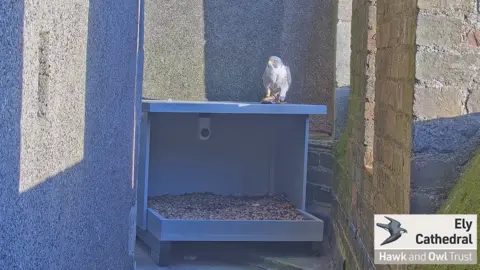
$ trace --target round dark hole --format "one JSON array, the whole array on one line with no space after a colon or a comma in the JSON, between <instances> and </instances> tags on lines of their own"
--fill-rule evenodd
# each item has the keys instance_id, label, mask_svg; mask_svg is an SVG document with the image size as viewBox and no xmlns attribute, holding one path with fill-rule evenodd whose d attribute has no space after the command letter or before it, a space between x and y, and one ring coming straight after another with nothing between
<instances>
[{"instance_id":1,"label":"round dark hole","mask_svg":"<svg viewBox=\"0 0 480 270\"><path fill-rule=\"evenodd\" d=\"M209 137L210 135L210 130L208 128L204 128L200 131L200 135L203 137Z\"/></svg>"}]
</instances>

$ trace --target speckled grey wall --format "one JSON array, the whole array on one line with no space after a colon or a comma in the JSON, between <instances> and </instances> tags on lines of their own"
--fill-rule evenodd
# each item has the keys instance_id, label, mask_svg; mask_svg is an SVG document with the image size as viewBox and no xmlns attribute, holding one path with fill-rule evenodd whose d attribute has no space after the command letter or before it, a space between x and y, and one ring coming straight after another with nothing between
<instances>
[{"instance_id":1,"label":"speckled grey wall","mask_svg":"<svg viewBox=\"0 0 480 270\"><path fill-rule=\"evenodd\" d=\"M0 100L0 206L0 269L132 269L134 265L135 217L135 194L132 184L132 172L136 102L140 98L135 89L138 16L138 1L90 0L63 1L59 0L25 1L2 0L0 4Z\"/></svg>"},{"instance_id":2,"label":"speckled grey wall","mask_svg":"<svg viewBox=\"0 0 480 270\"><path fill-rule=\"evenodd\" d=\"M182 100L239 101L258 101L265 92L260 81L269 55L278 55L291 67L293 84L288 97L291 103L320 103L329 105L329 111L333 118L333 91L335 83L335 58L336 0L248 0L244 1L228 0L223 1L209 0L193 0L174 1L145 0L145 63L143 96L147 98ZM330 121L324 119L321 129L330 129Z\"/></svg>"}]
</instances>

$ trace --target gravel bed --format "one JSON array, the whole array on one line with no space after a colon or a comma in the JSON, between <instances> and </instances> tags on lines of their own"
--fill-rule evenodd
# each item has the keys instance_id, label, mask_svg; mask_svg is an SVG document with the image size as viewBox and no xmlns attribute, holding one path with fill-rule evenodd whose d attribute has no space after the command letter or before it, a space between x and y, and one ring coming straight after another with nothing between
<instances>
[{"instance_id":1,"label":"gravel bed","mask_svg":"<svg viewBox=\"0 0 480 270\"><path fill-rule=\"evenodd\" d=\"M148 197L148 207L153 209L165 218L172 219L197 220L304 220L305 218L297 212L295 206L288 201L284 196L258 196L254 197L236 196L225 196L208 193L190 193L181 195L167 195Z\"/></svg>"}]
</instances>

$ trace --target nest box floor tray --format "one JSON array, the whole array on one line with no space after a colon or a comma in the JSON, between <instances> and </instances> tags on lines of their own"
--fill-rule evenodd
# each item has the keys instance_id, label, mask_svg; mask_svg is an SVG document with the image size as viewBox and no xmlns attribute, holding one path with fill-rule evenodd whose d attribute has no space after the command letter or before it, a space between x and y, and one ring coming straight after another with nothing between
<instances>
[{"instance_id":1,"label":"nest box floor tray","mask_svg":"<svg viewBox=\"0 0 480 270\"><path fill-rule=\"evenodd\" d=\"M138 234L151 248L160 247L156 242L183 241L323 241L323 221L305 212L309 114L327 114L327 107L322 105L241 103L223 102L179 102L144 100L142 107L141 137L138 182L138 211L137 216ZM154 254L163 253L158 250Z\"/></svg>"}]
</instances>

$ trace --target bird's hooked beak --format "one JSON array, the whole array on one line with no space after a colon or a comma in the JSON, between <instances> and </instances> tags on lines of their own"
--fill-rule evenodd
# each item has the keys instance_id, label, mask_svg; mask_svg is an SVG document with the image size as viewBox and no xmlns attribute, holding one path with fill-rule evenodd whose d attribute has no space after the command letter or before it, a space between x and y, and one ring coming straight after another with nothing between
<instances>
[{"instance_id":1,"label":"bird's hooked beak","mask_svg":"<svg viewBox=\"0 0 480 270\"><path fill-rule=\"evenodd\" d=\"M407 233L407 230L403 229L401 230L405 233Z\"/></svg>"}]
</instances>

